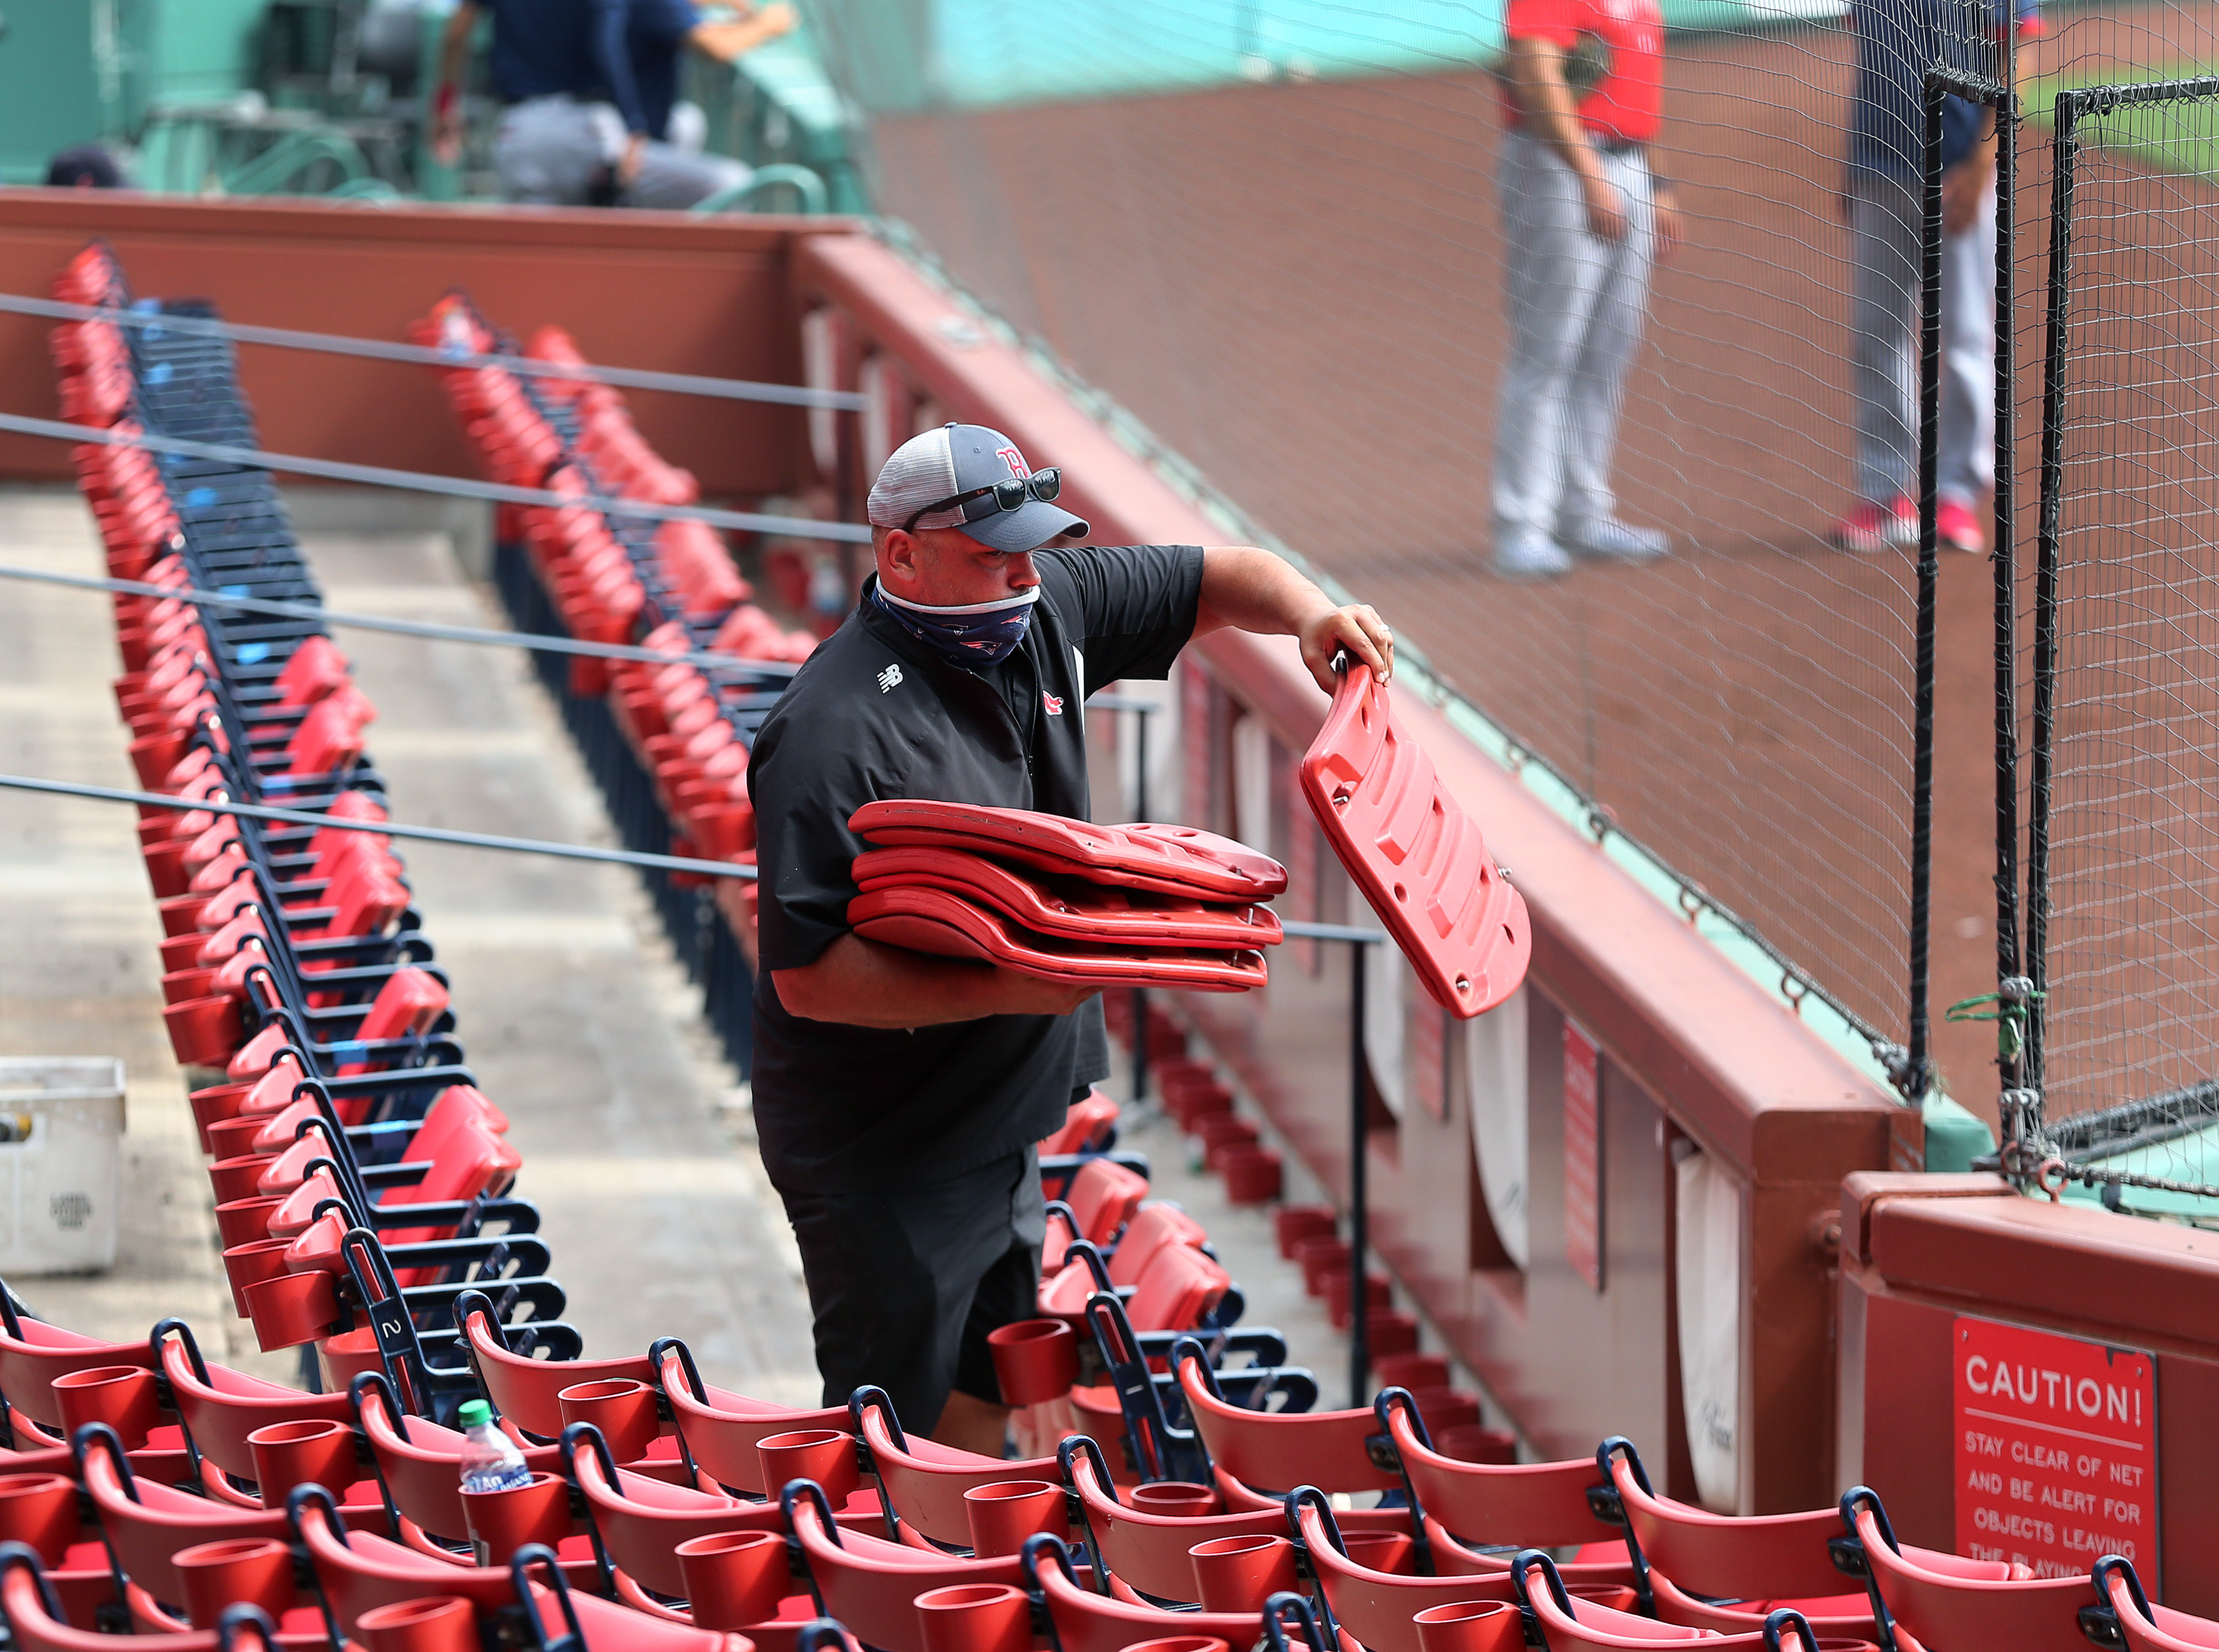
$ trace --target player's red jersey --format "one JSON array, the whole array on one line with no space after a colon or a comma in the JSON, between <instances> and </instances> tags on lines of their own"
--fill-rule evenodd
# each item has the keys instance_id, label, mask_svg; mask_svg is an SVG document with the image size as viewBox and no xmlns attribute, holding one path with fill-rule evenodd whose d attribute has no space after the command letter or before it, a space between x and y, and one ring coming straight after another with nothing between
<instances>
[{"instance_id":1,"label":"player's red jersey","mask_svg":"<svg viewBox=\"0 0 2219 1652\"><path fill-rule=\"evenodd\" d=\"M1572 52L1585 34L1597 37L1607 50L1607 71L1577 105L1582 126L1606 142L1648 143L1656 138L1662 121L1663 22L1658 0L1509 0L1506 33L1510 39L1538 39ZM1506 85L1506 121L1514 127L1522 124L1524 118Z\"/></svg>"}]
</instances>

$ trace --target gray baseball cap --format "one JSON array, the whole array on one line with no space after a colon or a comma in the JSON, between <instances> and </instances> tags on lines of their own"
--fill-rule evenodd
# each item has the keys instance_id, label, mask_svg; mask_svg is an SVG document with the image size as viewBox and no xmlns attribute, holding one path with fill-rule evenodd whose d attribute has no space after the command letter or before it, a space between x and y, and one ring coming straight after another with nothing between
<instances>
[{"instance_id":1,"label":"gray baseball cap","mask_svg":"<svg viewBox=\"0 0 2219 1652\"><path fill-rule=\"evenodd\" d=\"M915 513L960 494L1034 474L1013 440L988 426L952 423L911 438L887 459L868 495L867 515L875 527L903 527ZM919 528L955 527L995 550L1013 553L1033 550L1061 540L1080 541L1091 533L1089 523L1055 505L1030 496L1016 510L1001 510L991 492L963 504L926 512L915 524Z\"/></svg>"}]
</instances>

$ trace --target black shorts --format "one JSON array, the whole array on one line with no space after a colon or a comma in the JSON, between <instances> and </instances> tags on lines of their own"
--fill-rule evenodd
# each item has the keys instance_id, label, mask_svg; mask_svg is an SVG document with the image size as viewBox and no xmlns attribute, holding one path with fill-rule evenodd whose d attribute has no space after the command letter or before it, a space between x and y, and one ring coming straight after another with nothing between
<instances>
[{"instance_id":1,"label":"black shorts","mask_svg":"<svg viewBox=\"0 0 2219 1652\"><path fill-rule=\"evenodd\" d=\"M985 1337L1000 1326L1035 1317L1039 1267L1046 1223L1035 1148L1029 1148L955 1177L912 1187L836 1195L781 1193L800 1252L812 1309L815 1350L826 1406L844 1405L859 1385L885 1388L905 1431L925 1435L935 1426L952 1389L997 1404L1000 1395Z\"/></svg>"}]
</instances>

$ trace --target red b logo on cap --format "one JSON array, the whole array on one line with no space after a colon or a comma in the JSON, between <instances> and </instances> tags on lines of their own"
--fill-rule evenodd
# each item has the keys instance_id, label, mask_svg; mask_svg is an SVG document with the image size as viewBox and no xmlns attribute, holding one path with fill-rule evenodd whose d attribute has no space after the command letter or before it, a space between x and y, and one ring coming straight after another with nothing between
<instances>
[{"instance_id":1,"label":"red b logo on cap","mask_svg":"<svg viewBox=\"0 0 2219 1652\"><path fill-rule=\"evenodd\" d=\"M1013 476L1018 479L1027 478L1030 473L1020 452L1013 447L1004 447L997 450L997 455L1004 460Z\"/></svg>"}]
</instances>

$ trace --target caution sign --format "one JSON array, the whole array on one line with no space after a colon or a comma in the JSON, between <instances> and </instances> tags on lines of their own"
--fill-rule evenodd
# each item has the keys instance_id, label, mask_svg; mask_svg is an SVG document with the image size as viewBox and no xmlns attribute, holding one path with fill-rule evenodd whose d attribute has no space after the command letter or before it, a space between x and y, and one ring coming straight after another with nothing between
<instances>
[{"instance_id":1,"label":"caution sign","mask_svg":"<svg viewBox=\"0 0 2219 1652\"><path fill-rule=\"evenodd\" d=\"M1969 1558L2023 1562L2039 1577L2086 1576L2094 1562L2110 1553L2129 1558L2146 1579L2159 1576L2154 1357L2151 1354L1961 1315L1953 1322L1955 1435L1955 1546Z\"/></svg>"}]
</instances>

